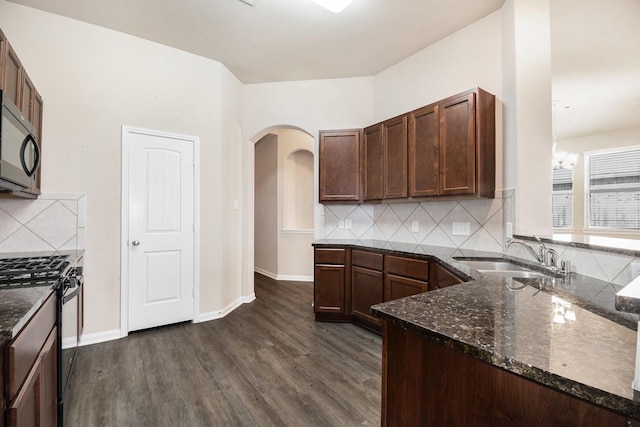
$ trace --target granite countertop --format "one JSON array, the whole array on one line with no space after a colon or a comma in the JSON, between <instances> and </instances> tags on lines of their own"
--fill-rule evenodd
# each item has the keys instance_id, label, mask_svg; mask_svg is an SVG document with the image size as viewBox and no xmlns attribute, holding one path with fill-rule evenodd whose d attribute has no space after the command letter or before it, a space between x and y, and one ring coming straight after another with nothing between
<instances>
[{"instance_id":1,"label":"granite countertop","mask_svg":"<svg viewBox=\"0 0 640 427\"><path fill-rule=\"evenodd\" d=\"M41 286L37 287L12 289L4 289L0 290L0 348L5 342L15 338L20 331L28 322L40 307L54 291L51 286Z\"/></svg>"},{"instance_id":2,"label":"granite countertop","mask_svg":"<svg viewBox=\"0 0 640 427\"><path fill-rule=\"evenodd\" d=\"M0 348L6 342L16 337L21 330L28 322L40 307L55 290L50 286L33 286L35 287L9 288L0 288ZM17 253L6 253L0 254L0 258L4 259L9 258L29 257L59 255L68 255L73 259L78 259L84 255L84 250L71 250L66 251L25 252Z\"/></svg>"},{"instance_id":3,"label":"granite countertop","mask_svg":"<svg viewBox=\"0 0 640 427\"><path fill-rule=\"evenodd\" d=\"M314 243L314 247L333 246L372 248L389 253L408 254L437 262L467 281L461 284L372 306L372 313L385 321L442 343L451 348L526 378L640 420L640 396L636 397L632 385L634 374L638 315L620 312L615 309L616 289L610 283L573 273L564 278L525 279L484 275L457 261L453 257L514 258L495 253L378 241L321 240Z\"/></svg>"}]
</instances>

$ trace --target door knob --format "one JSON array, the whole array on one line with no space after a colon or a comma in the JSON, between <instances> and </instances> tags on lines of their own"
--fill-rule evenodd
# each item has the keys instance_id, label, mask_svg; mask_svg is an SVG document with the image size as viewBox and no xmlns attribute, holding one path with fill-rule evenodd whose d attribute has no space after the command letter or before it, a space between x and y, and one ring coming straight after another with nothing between
<instances>
[{"instance_id":1,"label":"door knob","mask_svg":"<svg viewBox=\"0 0 640 427\"><path fill-rule=\"evenodd\" d=\"M140 245L140 241L136 240L134 240L133 242L132 240L132 245L134 246L138 246Z\"/></svg>"}]
</instances>

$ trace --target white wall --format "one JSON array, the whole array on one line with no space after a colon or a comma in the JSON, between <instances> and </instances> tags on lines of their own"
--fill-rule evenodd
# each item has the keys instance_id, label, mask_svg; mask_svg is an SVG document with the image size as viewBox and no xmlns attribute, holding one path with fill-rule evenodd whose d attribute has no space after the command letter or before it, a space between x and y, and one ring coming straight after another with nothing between
<instances>
[{"instance_id":1,"label":"white wall","mask_svg":"<svg viewBox=\"0 0 640 427\"><path fill-rule=\"evenodd\" d=\"M259 272L270 277L277 275L278 261L278 253L275 249L278 245L278 137L274 134L268 134L255 144L255 214L254 218L255 228L254 268Z\"/></svg>"},{"instance_id":2,"label":"white wall","mask_svg":"<svg viewBox=\"0 0 640 427\"><path fill-rule=\"evenodd\" d=\"M255 250L255 271L277 280L300 280L311 281L313 277L313 251L314 231L313 227L314 201L313 197L314 181L313 154L314 138L299 130L289 129L280 129L262 138L255 145ZM286 224L288 204L291 210L295 209L295 215L307 215L305 222L310 225L308 230L292 229ZM301 174L296 169L300 165L290 164L292 156L303 151L311 157L309 170ZM306 187L303 198L290 193L291 181L298 186L302 178Z\"/></svg>"},{"instance_id":3,"label":"white wall","mask_svg":"<svg viewBox=\"0 0 640 427\"><path fill-rule=\"evenodd\" d=\"M241 293L250 294L254 289L243 289L241 282L241 244L227 246L225 239L234 239L241 234L241 216L229 209L228 199L242 196L242 170L241 85L220 63L131 36L0 0L0 25L14 47L44 99L43 150L42 180L45 193L78 193L87 195L85 334L102 333L119 329L120 305L120 214L121 126L126 125L196 136L200 138L201 172L201 232L200 311L206 313L222 309L232 303Z\"/></svg>"},{"instance_id":4,"label":"white wall","mask_svg":"<svg viewBox=\"0 0 640 427\"><path fill-rule=\"evenodd\" d=\"M318 182L317 170L318 132L322 129L360 128L373 122L373 109L374 102L373 77L288 82L244 85L244 135L248 136L245 141L247 157L244 163L251 178L245 180L247 203L252 203L254 195L253 178L254 153L253 146L261 137L274 130L288 127L302 130L315 138L314 146L315 160L315 182ZM324 206L315 203L315 238L324 237ZM317 184L314 189L314 200L318 200ZM249 251L253 253L253 246L249 246ZM246 222L253 224L253 218ZM248 245L254 244L250 240Z\"/></svg>"},{"instance_id":5,"label":"white wall","mask_svg":"<svg viewBox=\"0 0 640 427\"><path fill-rule=\"evenodd\" d=\"M506 0L501 10L503 21L503 54L504 152L505 187L516 189L514 232L521 234L552 235L552 218L551 195L552 181L551 76L550 16L548 0Z\"/></svg>"},{"instance_id":6,"label":"white wall","mask_svg":"<svg viewBox=\"0 0 640 427\"><path fill-rule=\"evenodd\" d=\"M383 71L375 76L375 116L372 124L472 88L478 86L497 96L497 130L501 129L502 58L501 45L501 12L497 11L466 27ZM501 137L496 145L500 146Z\"/></svg>"},{"instance_id":7,"label":"white wall","mask_svg":"<svg viewBox=\"0 0 640 427\"><path fill-rule=\"evenodd\" d=\"M290 230L285 222L287 213L286 208L287 203L291 202L298 212L304 212L307 208L306 203L310 204L310 221L306 222L313 227L313 191L315 187L313 178L315 169L313 165L315 159L312 157L311 168L311 177L308 192L312 197L302 197L293 199L294 195L287 192L287 182L294 178L287 175L287 171L294 172L286 167L288 161L293 154L301 150L312 153L314 149L314 137L298 130L285 129L278 131L278 173L279 177L278 194L278 266L277 275L279 280L300 280L313 281L313 250L314 232L313 228L306 232L302 230Z\"/></svg>"}]
</instances>

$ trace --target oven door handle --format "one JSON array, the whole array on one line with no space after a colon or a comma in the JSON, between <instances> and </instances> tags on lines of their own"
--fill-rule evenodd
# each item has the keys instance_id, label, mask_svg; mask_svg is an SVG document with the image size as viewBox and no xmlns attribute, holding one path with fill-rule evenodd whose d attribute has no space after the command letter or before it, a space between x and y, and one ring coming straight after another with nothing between
<instances>
[{"instance_id":1,"label":"oven door handle","mask_svg":"<svg viewBox=\"0 0 640 427\"><path fill-rule=\"evenodd\" d=\"M64 294L62 300L63 304L65 304L77 296L81 290L81 282L74 278L73 280L77 283L76 284L75 288L71 293L67 294Z\"/></svg>"}]
</instances>

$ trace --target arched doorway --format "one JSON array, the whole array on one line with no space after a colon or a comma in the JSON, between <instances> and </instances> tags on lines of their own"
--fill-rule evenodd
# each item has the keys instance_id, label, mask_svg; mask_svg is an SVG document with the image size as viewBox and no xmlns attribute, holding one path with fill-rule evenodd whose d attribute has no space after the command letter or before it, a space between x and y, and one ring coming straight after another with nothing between
<instances>
[{"instance_id":1,"label":"arched doorway","mask_svg":"<svg viewBox=\"0 0 640 427\"><path fill-rule=\"evenodd\" d=\"M273 129L255 143L254 184L254 270L269 277L279 280L313 281L313 252L311 244L314 239L314 137L298 129L281 128Z\"/></svg>"}]
</instances>

